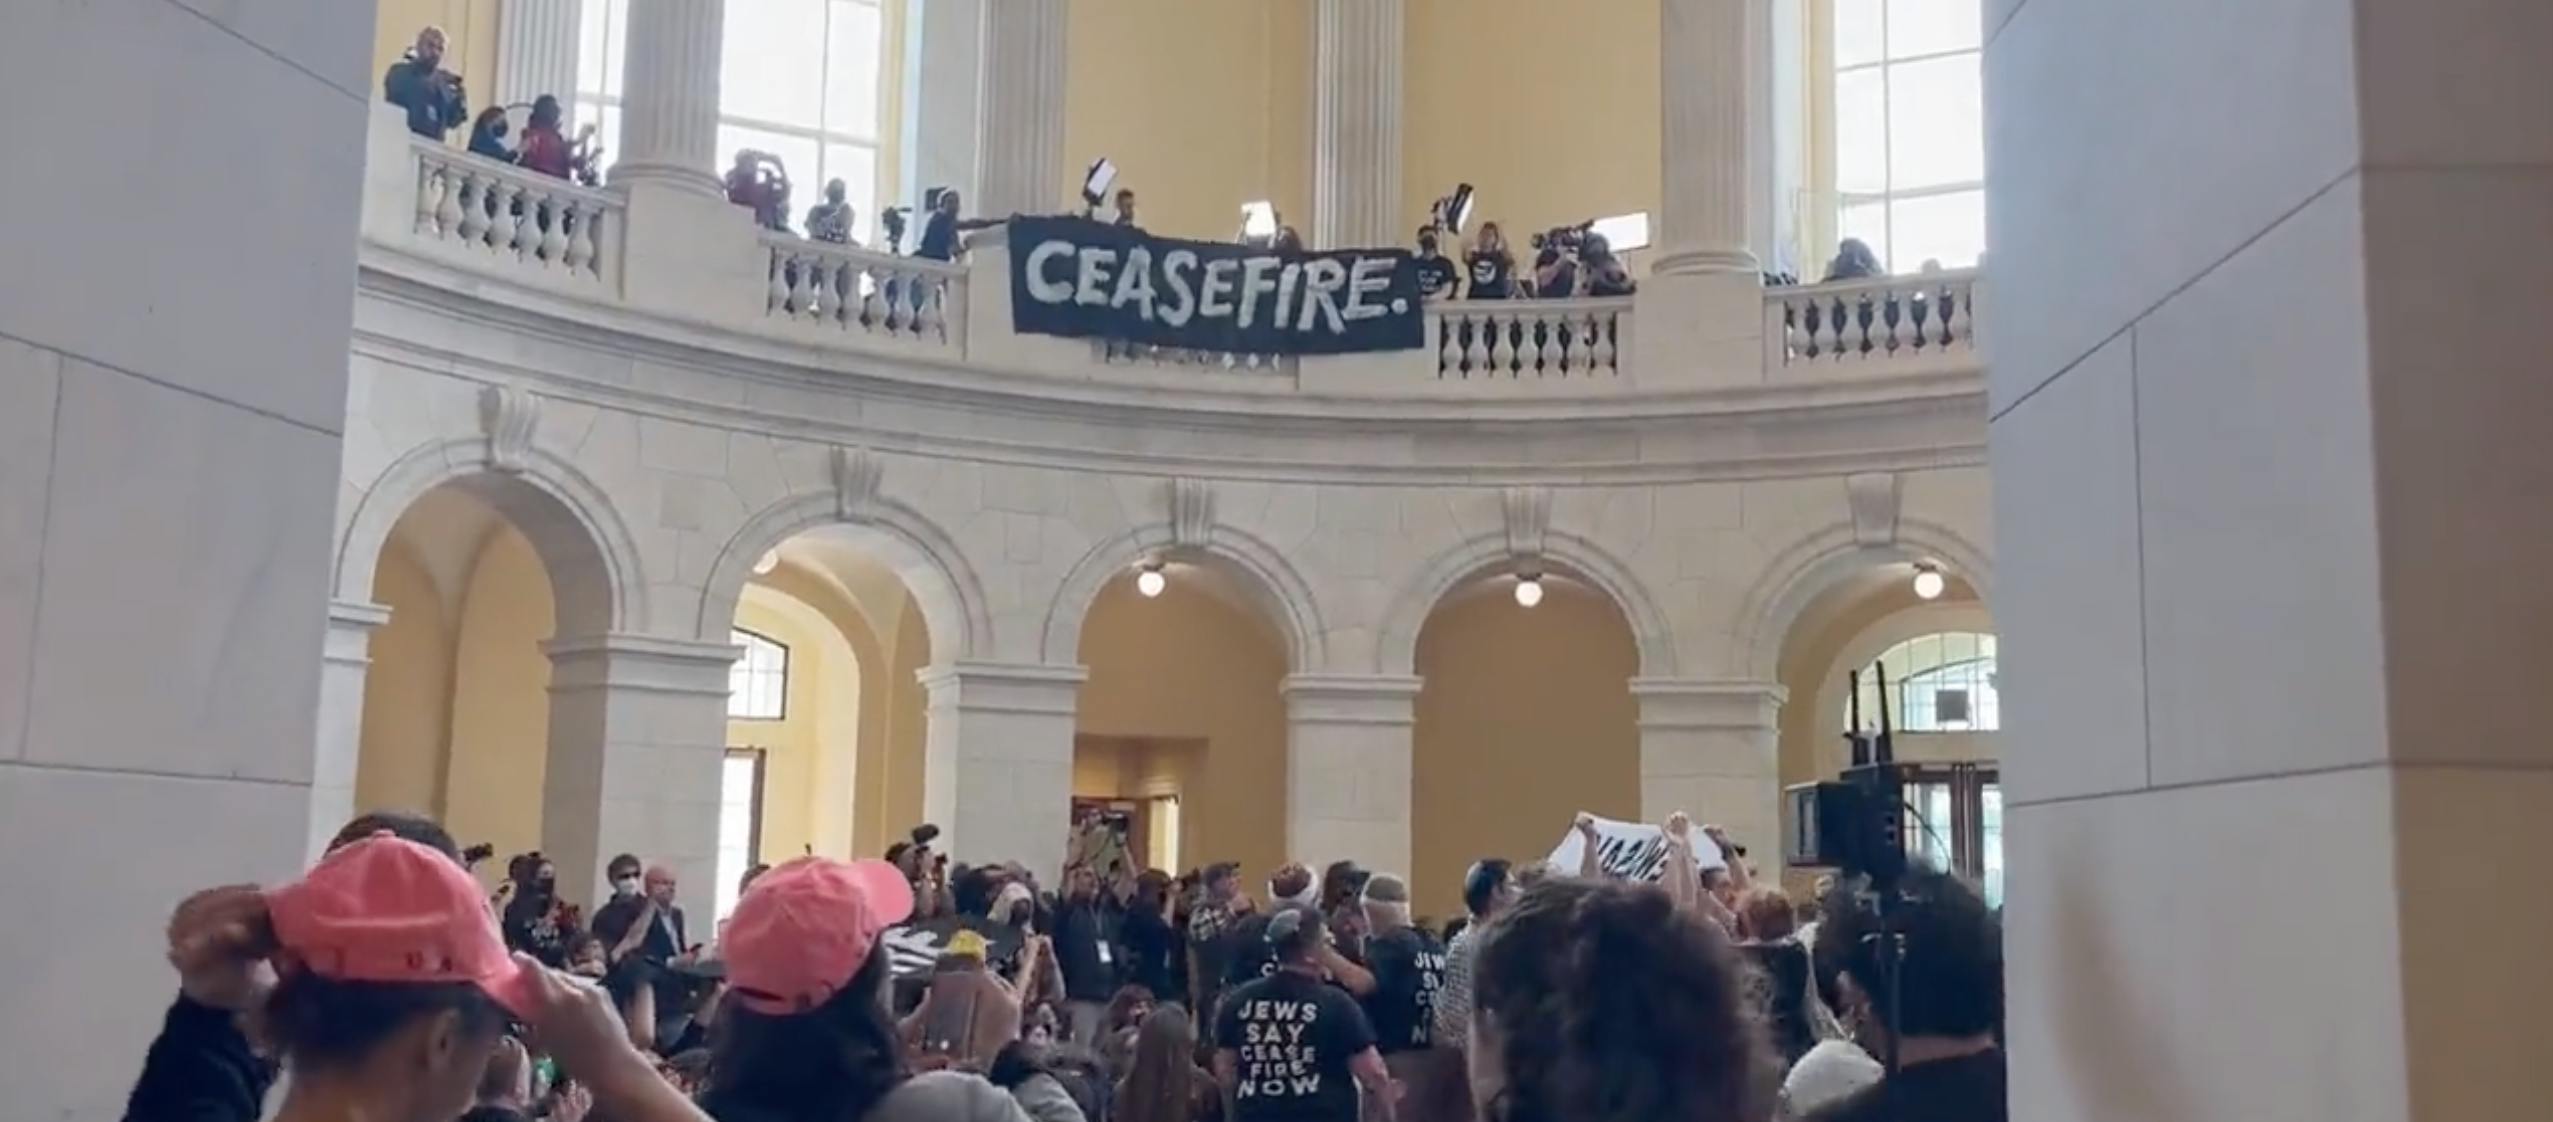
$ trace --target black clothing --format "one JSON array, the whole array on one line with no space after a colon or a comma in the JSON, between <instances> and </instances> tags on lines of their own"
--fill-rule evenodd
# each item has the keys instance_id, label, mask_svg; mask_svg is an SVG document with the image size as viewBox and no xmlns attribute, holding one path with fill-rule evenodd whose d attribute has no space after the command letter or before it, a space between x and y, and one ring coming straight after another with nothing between
<instances>
[{"instance_id":1,"label":"black clothing","mask_svg":"<svg viewBox=\"0 0 2553 1122\"><path fill-rule=\"evenodd\" d=\"M148 1048L141 1073L132 1090L123 1117L126 1122L254 1122L262 1115L265 1096L276 1078L277 1067L255 1053L230 1012L206 1006L182 996L169 1009L159 1035Z\"/></svg>"},{"instance_id":2,"label":"black clothing","mask_svg":"<svg viewBox=\"0 0 2553 1122\"><path fill-rule=\"evenodd\" d=\"M1277 972L1276 958L1266 934L1273 912L1261 911L1249 915L1228 928L1222 938L1223 988L1228 991L1248 983L1270 977Z\"/></svg>"},{"instance_id":3,"label":"black clothing","mask_svg":"<svg viewBox=\"0 0 2553 1122\"><path fill-rule=\"evenodd\" d=\"M1240 987L1227 998L1217 1019L1216 1045L1235 1054L1234 1122L1356 1122L1360 1095L1349 1063L1375 1045L1373 1032L1358 1004L1345 992L1295 971L1283 971Z\"/></svg>"},{"instance_id":4,"label":"black clothing","mask_svg":"<svg viewBox=\"0 0 2553 1122\"><path fill-rule=\"evenodd\" d=\"M681 954L688 946L684 914L678 905L658 909L659 915L634 952L634 956L662 966ZM593 918L592 931L608 952L617 947L645 908L646 898L642 896L616 897L598 909Z\"/></svg>"},{"instance_id":5,"label":"black clothing","mask_svg":"<svg viewBox=\"0 0 2553 1122\"><path fill-rule=\"evenodd\" d=\"M1376 988L1362 1003L1377 1037L1378 1050L1385 1055L1431 1047L1435 999L1444 979L1445 951L1430 934L1412 927L1370 937L1364 942L1368 968L1375 976Z\"/></svg>"},{"instance_id":6,"label":"black clothing","mask_svg":"<svg viewBox=\"0 0 2553 1122\"><path fill-rule=\"evenodd\" d=\"M1112 935L1106 920L1095 901L1087 904L1063 903L1053 917L1052 940L1064 979L1066 1000L1108 1002L1116 990L1117 975L1108 955L1102 948Z\"/></svg>"},{"instance_id":7,"label":"black clothing","mask_svg":"<svg viewBox=\"0 0 2553 1122\"><path fill-rule=\"evenodd\" d=\"M516 162L514 153L505 147L502 135L493 129L474 129L467 148L472 154L509 164Z\"/></svg>"},{"instance_id":8,"label":"black clothing","mask_svg":"<svg viewBox=\"0 0 2553 1122\"><path fill-rule=\"evenodd\" d=\"M913 255L918 258L942 261L953 261L958 241L957 219L951 214L941 211L933 211L928 218Z\"/></svg>"},{"instance_id":9,"label":"black clothing","mask_svg":"<svg viewBox=\"0 0 2553 1122\"><path fill-rule=\"evenodd\" d=\"M1592 268L1588 274L1587 295L1591 297L1617 297L1633 295L1636 290L1636 285L1618 264L1608 268Z\"/></svg>"},{"instance_id":10,"label":"black clothing","mask_svg":"<svg viewBox=\"0 0 2553 1122\"><path fill-rule=\"evenodd\" d=\"M1127 982L1144 986L1161 1002L1184 1001L1184 988L1178 984L1175 965L1185 947L1177 931L1156 911L1139 908L1126 916L1120 928L1119 937L1123 955L1122 963Z\"/></svg>"},{"instance_id":11,"label":"black clothing","mask_svg":"<svg viewBox=\"0 0 2553 1122\"><path fill-rule=\"evenodd\" d=\"M451 130L464 124L467 119L466 98L456 75L423 66L411 53L386 71L384 82L384 93L386 101L405 109L411 133L439 141Z\"/></svg>"},{"instance_id":12,"label":"black clothing","mask_svg":"<svg viewBox=\"0 0 2553 1122\"><path fill-rule=\"evenodd\" d=\"M566 965L566 948L576 929L567 919L555 896L518 893L507 905L501 919L501 928L505 943L511 949L530 954L552 969L564 969Z\"/></svg>"},{"instance_id":13,"label":"black clothing","mask_svg":"<svg viewBox=\"0 0 2553 1122\"><path fill-rule=\"evenodd\" d=\"M1467 299L1507 299L1513 295L1514 260L1506 252L1486 253L1475 250L1465 256L1470 278L1465 295Z\"/></svg>"},{"instance_id":14,"label":"black clothing","mask_svg":"<svg viewBox=\"0 0 2553 1122\"><path fill-rule=\"evenodd\" d=\"M2004 1122L2008 1118L2005 1057L1999 1049L1973 1055L1907 1066L1879 1082L1809 1115L1811 1122Z\"/></svg>"},{"instance_id":15,"label":"black clothing","mask_svg":"<svg viewBox=\"0 0 2553 1122\"><path fill-rule=\"evenodd\" d=\"M1459 273L1454 264L1440 253L1428 252L1418 255L1416 259L1421 292L1427 299L1451 299L1455 293Z\"/></svg>"}]
</instances>

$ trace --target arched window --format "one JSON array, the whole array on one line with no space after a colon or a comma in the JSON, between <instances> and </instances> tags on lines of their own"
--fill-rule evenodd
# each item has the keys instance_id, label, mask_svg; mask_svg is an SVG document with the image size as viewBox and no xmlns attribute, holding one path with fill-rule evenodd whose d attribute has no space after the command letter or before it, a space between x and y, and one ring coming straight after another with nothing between
<instances>
[{"instance_id":1,"label":"arched window","mask_svg":"<svg viewBox=\"0 0 2553 1122\"><path fill-rule=\"evenodd\" d=\"M1970 632L1946 632L1921 636L1892 646L1859 671L1861 727L1874 730L1879 726L1879 671L1885 669L1893 727L1902 732L1998 731L1999 727L1999 700L1996 683L1996 636Z\"/></svg>"},{"instance_id":2,"label":"arched window","mask_svg":"<svg viewBox=\"0 0 2553 1122\"><path fill-rule=\"evenodd\" d=\"M841 178L857 215L855 234L865 242L874 227L881 125L882 19L878 0L754 0L726 3L722 45L717 167L703 170L723 173L738 149L750 148L779 155L792 183L792 222L821 198L827 180ZM629 0L586 0L582 7L576 116L579 123L595 123L608 162L617 160Z\"/></svg>"},{"instance_id":3,"label":"arched window","mask_svg":"<svg viewBox=\"0 0 2553 1122\"><path fill-rule=\"evenodd\" d=\"M789 668L789 647L751 631L736 629L731 631L731 642L743 648L744 654L731 665L729 718L747 720L779 720L785 718Z\"/></svg>"},{"instance_id":4,"label":"arched window","mask_svg":"<svg viewBox=\"0 0 2553 1122\"><path fill-rule=\"evenodd\" d=\"M1824 168L1837 208L1837 236L1864 240L1893 273L1914 273L1929 260L1951 269L1974 265L1985 248L1981 77L1982 32L1979 0L1829 0L1832 123Z\"/></svg>"}]
</instances>

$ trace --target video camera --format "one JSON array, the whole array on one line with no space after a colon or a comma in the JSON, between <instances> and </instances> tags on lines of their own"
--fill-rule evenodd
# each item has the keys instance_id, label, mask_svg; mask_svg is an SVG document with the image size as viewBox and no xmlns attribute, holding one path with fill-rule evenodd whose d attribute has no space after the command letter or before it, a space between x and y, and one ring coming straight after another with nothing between
<instances>
[{"instance_id":1,"label":"video camera","mask_svg":"<svg viewBox=\"0 0 2553 1122\"><path fill-rule=\"evenodd\" d=\"M1576 254L1583 245L1587 234L1594 224L1592 219L1581 223L1556 227L1549 230L1533 234L1530 240L1531 247L1538 251L1550 248L1566 253Z\"/></svg>"}]
</instances>

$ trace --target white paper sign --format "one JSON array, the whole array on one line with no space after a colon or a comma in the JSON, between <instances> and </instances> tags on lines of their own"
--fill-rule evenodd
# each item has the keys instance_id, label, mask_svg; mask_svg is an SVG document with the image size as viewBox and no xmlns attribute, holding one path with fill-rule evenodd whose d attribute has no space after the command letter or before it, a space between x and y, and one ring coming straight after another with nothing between
<instances>
[{"instance_id":1,"label":"white paper sign","mask_svg":"<svg viewBox=\"0 0 2553 1122\"><path fill-rule=\"evenodd\" d=\"M1654 882L1661 879L1666 865L1667 847L1663 829L1658 825L1618 821L1594 816L1595 839L1599 849L1599 869L1612 878ZM1586 840L1573 826L1565 830L1563 838L1547 860L1562 875L1576 875L1581 867ZM1699 871L1726 867L1716 847L1695 828L1695 858Z\"/></svg>"}]
</instances>

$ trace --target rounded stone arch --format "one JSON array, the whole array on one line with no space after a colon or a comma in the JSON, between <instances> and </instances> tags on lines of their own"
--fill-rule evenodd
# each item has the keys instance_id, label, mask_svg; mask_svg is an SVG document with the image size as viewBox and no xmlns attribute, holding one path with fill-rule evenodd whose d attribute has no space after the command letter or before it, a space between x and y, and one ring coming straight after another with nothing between
<instances>
[{"instance_id":1,"label":"rounded stone arch","mask_svg":"<svg viewBox=\"0 0 2553 1122\"><path fill-rule=\"evenodd\" d=\"M1752 678L1768 682L1777 679L1782 648L1796 619L1821 592L1852 575L1878 565L1923 560L1937 560L1975 589L1982 600L1991 600L1992 570L1989 555L1953 529L1922 520L1900 519L1894 543L1869 545L1858 540L1850 523L1838 523L1795 541L1767 563L1741 602L1735 620L1738 644Z\"/></svg>"},{"instance_id":2,"label":"rounded stone arch","mask_svg":"<svg viewBox=\"0 0 2553 1122\"><path fill-rule=\"evenodd\" d=\"M1546 534L1540 555L1542 571L1582 580L1610 598L1633 632L1643 678L1676 678L1678 658L1667 616L1654 596L1626 562L1591 540L1555 531ZM1415 674L1418 639L1427 619L1446 596L1476 577L1511 570L1517 561L1503 532L1473 538L1438 556L1401 588L1386 609L1378 634L1375 673L1407 677Z\"/></svg>"},{"instance_id":3,"label":"rounded stone arch","mask_svg":"<svg viewBox=\"0 0 2553 1122\"><path fill-rule=\"evenodd\" d=\"M834 490L788 496L748 519L722 548L710 571L695 626L699 639L723 643L734 620L737 602L757 560L786 541L809 530L838 526L855 534L859 545L896 573L915 598L929 632L932 660L941 662L987 657L994 652L991 618L982 583L951 535L918 511L892 499L874 497L845 512Z\"/></svg>"},{"instance_id":4,"label":"rounded stone arch","mask_svg":"<svg viewBox=\"0 0 2553 1122\"><path fill-rule=\"evenodd\" d=\"M1042 660L1055 666L1078 663L1081 630L1098 595L1110 580L1149 559L1199 562L1223 568L1245 578L1241 583L1285 641L1292 673L1315 673L1328 668L1327 633L1312 588L1280 551L1254 534L1217 524L1202 543L1179 544L1167 522L1133 528L1090 549L1069 571L1051 601L1041 640Z\"/></svg>"},{"instance_id":5,"label":"rounded stone arch","mask_svg":"<svg viewBox=\"0 0 2553 1122\"><path fill-rule=\"evenodd\" d=\"M529 540L551 578L560 636L624 632L646 617L647 585L636 543L607 494L571 463L538 449L528 449L502 468L490 459L485 438L454 438L421 444L396 460L362 493L340 534L332 577L333 598L358 603L370 600L378 562L397 521L425 494L445 485L458 488L487 503ZM598 580L575 579L578 574L593 574Z\"/></svg>"}]
</instances>

